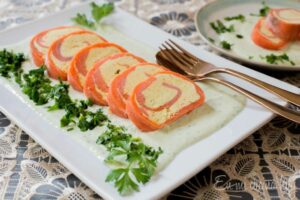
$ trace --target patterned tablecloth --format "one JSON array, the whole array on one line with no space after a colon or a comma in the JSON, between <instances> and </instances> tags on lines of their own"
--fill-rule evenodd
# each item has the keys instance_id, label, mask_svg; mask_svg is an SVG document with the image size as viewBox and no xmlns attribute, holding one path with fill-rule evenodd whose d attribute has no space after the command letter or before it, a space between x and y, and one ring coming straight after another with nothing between
<instances>
[{"instance_id":1,"label":"patterned tablecloth","mask_svg":"<svg viewBox=\"0 0 300 200\"><path fill-rule=\"evenodd\" d=\"M284 119L277 117L217 160L208 167L165 197L165 199L290 199L300 198L300 125ZM0 112L0 199L78 199L102 199L92 191L45 150L10 120ZM195 11L206 3L206 0L114 0L120 7L134 14L148 22L172 34L197 45L204 45L198 36L193 21L193 16ZM8 28L84 2L86 0L0 0L0 31ZM283 73L265 72L299 87L300 83L300 73ZM300 111L299 107L291 106L296 110Z\"/></svg>"}]
</instances>

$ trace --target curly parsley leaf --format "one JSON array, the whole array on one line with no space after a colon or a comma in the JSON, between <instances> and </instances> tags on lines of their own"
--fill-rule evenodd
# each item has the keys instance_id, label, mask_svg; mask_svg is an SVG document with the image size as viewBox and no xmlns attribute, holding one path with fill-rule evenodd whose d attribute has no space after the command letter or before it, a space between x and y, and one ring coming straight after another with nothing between
<instances>
[{"instance_id":1,"label":"curly parsley leaf","mask_svg":"<svg viewBox=\"0 0 300 200\"><path fill-rule=\"evenodd\" d=\"M114 5L113 3L109 3L100 5L95 4L97 3L92 2L91 5L92 9L92 13L93 19L96 21L94 22L98 22L103 18L107 16L112 13L114 9Z\"/></svg>"},{"instance_id":2,"label":"curly parsley leaf","mask_svg":"<svg viewBox=\"0 0 300 200\"><path fill-rule=\"evenodd\" d=\"M92 29L96 28L95 27L95 23L92 21L87 19L87 16L84 14L77 13L76 17L72 18L72 22L73 21L79 25Z\"/></svg>"},{"instance_id":3,"label":"curly parsley leaf","mask_svg":"<svg viewBox=\"0 0 300 200\"><path fill-rule=\"evenodd\" d=\"M93 2L90 4L91 8L91 13L93 20L89 20L85 14L83 14L77 13L76 17L72 18L72 22L73 21L79 25L92 29L95 29L96 24L98 23L105 17L112 13L114 9L114 4L112 3L108 3L100 5L97 5L97 4Z\"/></svg>"},{"instance_id":4,"label":"curly parsley leaf","mask_svg":"<svg viewBox=\"0 0 300 200\"><path fill-rule=\"evenodd\" d=\"M131 172L130 168L117 168L119 169L115 169L110 172L106 179L106 182L114 182L116 187L117 187L118 192L122 195L127 195L133 192L134 191L139 191L139 189L138 184L133 181L130 175L131 173Z\"/></svg>"},{"instance_id":5,"label":"curly parsley leaf","mask_svg":"<svg viewBox=\"0 0 300 200\"><path fill-rule=\"evenodd\" d=\"M109 164L118 164L118 166L123 166L123 167L112 170L107 177L106 181L114 183L115 186L122 195L130 194L134 191L138 191L138 183L144 184L148 182L154 174L157 164L158 157L162 154L162 149L160 148L157 150L142 143L140 139L132 137L130 134L126 133L126 128L109 124L108 123L108 128L97 140L97 144L100 144L106 147L106 148L109 153L105 160Z\"/></svg>"}]
</instances>

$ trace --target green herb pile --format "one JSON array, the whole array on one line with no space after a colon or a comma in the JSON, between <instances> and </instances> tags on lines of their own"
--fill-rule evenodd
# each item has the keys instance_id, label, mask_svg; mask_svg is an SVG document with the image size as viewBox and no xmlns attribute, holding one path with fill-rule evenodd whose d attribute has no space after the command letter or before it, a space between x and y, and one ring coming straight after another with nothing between
<instances>
[{"instance_id":1,"label":"green herb pile","mask_svg":"<svg viewBox=\"0 0 300 200\"><path fill-rule=\"evenodd\" d=\"M24 93L37 105L44 105L52 102L52 105L48 106L48 111L52 111L62 109L65 111L65 115L60 119L61 127L67 127L70 131L76 126L82 131L91 130L98 126L107 126L107 130L97 139L96 143L104 146L108 152L105 162L115 167L116 166L122 166L112 170L107 177L106 181L114 183L121 195L126 195L139 190L139 184L144 184L148 182L155 172L158 158L163 151L159 148L158 150L146 145L138 138L133 137L127 133L124 127L113 125L105 114L99 108L95 113L87 109L92 106L92 102L88 100L73 100L69 95L69 85L61 81L55 85L51 84L51 80L45 75L46 68L43 66L39 68L31 70L25 74L22 69L22 63L26 60L24 54L16 54L5 49L0 52L0 75L8 79L15 77L15 81L21 88Z\"/></svg>"},{"instance_id":2,"label":"green herb pile","mask_svg":"<svg viewBox=\"0 0 300 200\"><path fill-rule=\"evenodd\" d=\"M22 89L23 93L27 95L36 105L44 105L53 102L53 105L48 106L48 111L52 111L61 109L65 110L66 114L62 117L61 122L61 127L66 127L71 131L76 125L82 131L91 130L98 126L102 126L104 122L109 122L108 118L103 114L101 110L94 112L88 111L87 108L93 104L89 101L72 100L69 94L69 86L61 81L57 84L53 85L50 80L45 74L46 66L42 66L39 68L31 70L27 73L24 73L21 67L23 62L26 60L23 54L15 54L6 50L2 50L4 51L0 51L0 72L2 77L10 78L13 74L16 81Z\"/></svg>"},{"instance_id":3,"label":"green herb pile","mask_svg":"<svg viewBox=\"0 0 300 200\"><path fill-rule=\"evenodd\" d=\"M95 4L97 3L92 2L91 5L91 10L92 10L91 14L93 19L88 19L88 17L84 14L77 13L76 17L72 18L73 21L79 25L92 29L95 29L98 22L99 24L100 20L106 16L107 16L112 13L114 9L114 5L113 3L109 3L100 5Z\"/></svg>"}]
</instances>

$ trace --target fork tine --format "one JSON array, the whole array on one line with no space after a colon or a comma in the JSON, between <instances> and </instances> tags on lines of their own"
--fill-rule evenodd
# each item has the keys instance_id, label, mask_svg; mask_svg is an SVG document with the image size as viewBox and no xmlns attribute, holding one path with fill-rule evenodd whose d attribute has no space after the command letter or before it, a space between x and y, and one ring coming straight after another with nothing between
<instances>
[{"instance_id":1,"label":"fork tine","mask_svg":"<svg viewBox=\"0 0 300 200\"><path fill-rule=\"evenodd\" d=\"M170 38L169 40L170 42L179 49L185 54L190 57L190 58L196 60L194 61L198 61L200 59L198 58L184 49L172 40Z\"/></svg>"},{"instance_id":2,"label":"fork tine","mask_svg":"<svg viewBox=\"0 0 300 200\"><path fill-rule=\"evenodd\" d=\"M177 67L181 68L182 65L184 65L181 60L177 58L171 53L170 54L170 50L169 50L165 47L166 46L162 44L162 46L166 49L159 48L161 53L166 59L167 60L168 60L172 63L174 63Z\"/></svg>"},{"instance_id":3,"label":"fork tine","mask_svg":"<svg viewBox=\"0 0 300 200\"><path fill-rule=\"evenodd\" d=\"M180 62L181 63L183 63L180 65L183 65L187 67L192 67L190 66L194 64L192 64L184 59L183 59L181 54L175 50L171 49L167 47L163 44L161 45L167 49L168 50L166 50L172 59L170 61L172 62L174 59Z\"/></svg>"},{"instance_id":4,"label":"fork tine","mask_svg":"<svg viewBox=\"0 0 300 200\"><path fill-rule=\"evenodd\" d=\"M179 59L172 54L171 53L170 49L165 49L159 48L160 50L160 54L161 52L162 57L171 63L175 65L174 66L181 70L183 72L189 75L193 76L194 75L190 73L190 72L185 69L187 68L183 66L186 66L180 61L183 61ZM175 69L170 69L173 70ZM162 46L164 46L163 44ZM178 71L177 69L176 71Z\"/></svg>"},{"instance_id":5,"label":"fork tine","mask_svg":"<svg viewBox=\"0 0 300 200\"><path fill-rule=\"evenodd\" d=\"M179 57L184 64L188 67L193 67L196 63L193 61L192 61L179 51L175 48L177 47L174 48L171 44L166 41L165 43L171 50L170 52L177 58Z\"/></svg>"}]
</instances>

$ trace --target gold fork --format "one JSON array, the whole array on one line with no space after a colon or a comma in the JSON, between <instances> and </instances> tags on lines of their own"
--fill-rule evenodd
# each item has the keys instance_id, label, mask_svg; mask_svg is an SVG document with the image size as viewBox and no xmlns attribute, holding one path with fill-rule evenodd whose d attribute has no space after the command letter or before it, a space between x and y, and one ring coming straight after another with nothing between
<instances>
[{"instance_id":1,"label":"gold fork","mask_svg":"<svg viewBox=\"0 0 300 200\"><path fill-rule=\"evenodd\" d=\"M261 97L240 87L233 84L227 81L212 77L207 76L214 72L209 73L205 73L199 69L194 69L200 67L195 67L194 62L192 63L189 61L191 54L183 49L173 45L168 42L166 45L162 45L163 48L160 48L161 51L158 52L156 56L158 63L172 70L186 75L196 81L213 81L224 85L229 87L234 90L246 96L261 105L273 112L281 116L291 120L297 123L300 123L300 113L298 113L285 107L279 105ZM187 54L190 54L188 57Z\"/></svg>"},{"instance_id":2,"label":"gold fork","mask_svg":"<svg viewBox=\"0 0 300 200\"><path fill-rule=\"evenodd\" d=\"M188 66L193 69L186 71L189 75L193 76L197 76L201 77L218 73L226 73L245 80L262 88L272 93L285 100L298 106L300 106L300 95L282 89L262 81L255 78L234 70L226 68L219 68L211 64L201 60L187 51L170 39L169 42L167 41L162 45L164 48L173 50L175 55L174 59L183 65Z\"/></svg>"}]
</instances>

